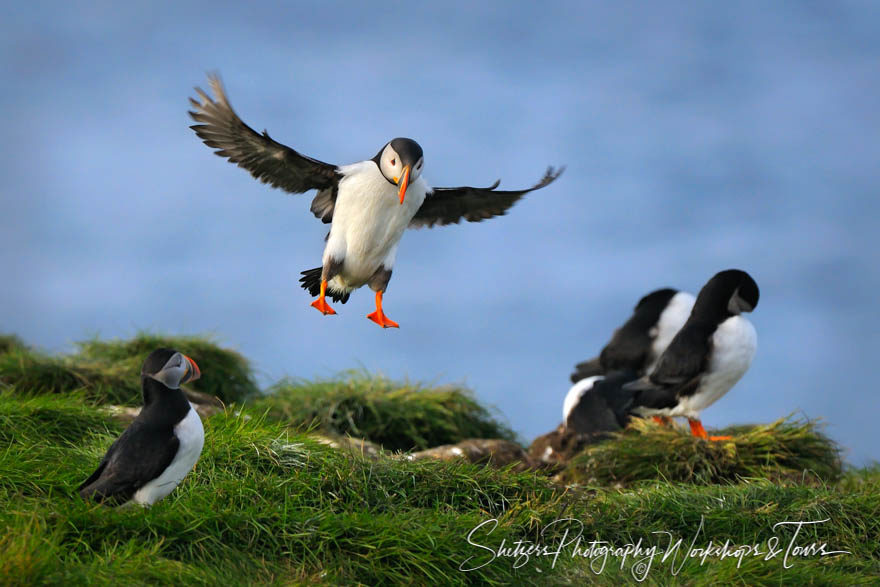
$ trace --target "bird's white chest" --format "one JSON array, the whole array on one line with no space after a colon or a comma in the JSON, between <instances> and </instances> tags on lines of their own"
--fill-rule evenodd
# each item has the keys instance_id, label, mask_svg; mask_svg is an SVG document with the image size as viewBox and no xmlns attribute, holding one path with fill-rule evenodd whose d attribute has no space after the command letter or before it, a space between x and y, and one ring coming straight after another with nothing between
<instances>
[{"instance_id":1,"label":"bird's white chest","mask_svg":"<svg viewBox=\"0 0 880 587\"><path fill-rule=\"evenodd\" d=\"M150 505L170 494L173 490L193 468L199 457L204 444L204 429L200 417L194 408L190 407L186 417L175 426L174 433L179 442L179 447L169 467L156 478L147 483L137 491L131 501L144 505Z\"/></svg>"},{"instance_id":2,"label":"bird's white chest","mask_svg":"<svg viewBox=\"0 0 880 587\"><path fill-rule=\"evenodd\" d=\"M424 201L427 187L421 177L409 185L403 204L399 202L398 188L386 180L373 162L368 161L341 168L343 177L340 181L333 216L330 233L324 254L324 263L330 258L343 261L342 276L350 287L362 285L387 260L386 268L393 264L396 247L408 225Z\"/></svg>"},{"instance_id":3,"label":"bird's white chest","mask_svg":"<svg viewBox=\"0 0 880 587\"><path fill-rule=\"evenodd\" d=\"M712 354L705 374L701 379L698 392L690 396L682 398L679 404L681 415L695 415L718 400L730 390L748 370L757 348L757 337L755 329L749 320L741 316L734 316L721 323L713 335L712 344Z\"/></svg>"}]
</instances>

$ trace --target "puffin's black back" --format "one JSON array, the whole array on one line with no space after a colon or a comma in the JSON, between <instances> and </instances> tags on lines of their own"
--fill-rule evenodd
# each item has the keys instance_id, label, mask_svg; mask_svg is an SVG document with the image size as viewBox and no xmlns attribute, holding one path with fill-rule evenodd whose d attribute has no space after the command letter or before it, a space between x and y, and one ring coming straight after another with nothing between
<instances>
[{"instance_id":1,"label":"puffin's black back","mask_svg":"<svg viewBox=\"0 0 880 587\"><path fill-rule=\"evenodd\" d=\"M671 299L679 292L671 288L663 288L654 291L641 298L634 308L632 316L620 327L616 329L611 339L603 348L599 357L578 363L570 377L571 381L575 383L590 376L609 374L619 371L630 371L641 374L649 361L653 338L650 333Z\"/></svg>"}]
</instances>

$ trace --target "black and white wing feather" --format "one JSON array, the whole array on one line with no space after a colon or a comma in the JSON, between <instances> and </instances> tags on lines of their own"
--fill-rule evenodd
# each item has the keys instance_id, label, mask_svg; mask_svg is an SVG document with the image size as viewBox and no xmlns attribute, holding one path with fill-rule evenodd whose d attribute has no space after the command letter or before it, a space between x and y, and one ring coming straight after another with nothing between
<instances>
[{"instance_id":1,"label":"black and white wing feather","mask_svg":"<svg viewBox=\"0 0 880 587\"><path fill-rule=\"evenodd\" d=\"M77 488L83 498L119 505L129 501L139 489L148 482L160 476L173 460L179 448L179 440L174 436L158 450L151 431L145 430L143 422L135 421L110 447L95 472Z\"/></svg>"},{"instance_id":2,"label":"black and white wing feather","mask_svg":"<svg viewBox=\"0 0 880 587\"><path fill-rule=\"evenodd\" d=\"M219 78L212 75L208 80L216 98L212 99L200 88L195 88L201 100L189 98L194 110L188 112L198 124L190 126L208 147L215 149L215 154L225 158L250 172L258 180L292 193L302 193L312 189L319 191L312 204L312 212L326 223L330 223L340 176L337 166L308 157L272 139L266 131L259 134L241 120L231 107Z\"/></svg>"},{"instance_id":3,"label":"black and white wing feather","mask_svg":"<svg viewBox=\"0 0 880 587\"><path fill-rule=\"evenodd\" d=\"M473 223L496 216L502 215L525 194L544 187L556 180L565 168L556 169L549 167L544 176L537 184L525 190L509 191L496 190L501 180L486 188L465 187L435 188L427 194L424 202L410 222L410 227L416 227L452 224L464 219Z\"/></svg>"},{"instance_id":4,"label":"black and white wing feather","mask_svg":"<svg viewBox=\"0 0 880 587\"><path fill-rule=\"evenodd\" d=\"M682 328L661 356L650 374L624 386L626 390L638 392L635 401L636 405L659 409L676 405L680 397L690 395L697 391L712 352L711 339L706 329L696 323Z\"/></svg>"}]
</instances>

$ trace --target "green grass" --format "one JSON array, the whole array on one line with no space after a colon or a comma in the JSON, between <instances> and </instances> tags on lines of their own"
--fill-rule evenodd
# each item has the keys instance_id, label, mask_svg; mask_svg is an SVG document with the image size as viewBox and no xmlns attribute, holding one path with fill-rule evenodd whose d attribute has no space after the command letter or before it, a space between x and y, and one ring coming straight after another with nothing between
<instances>
[{"instance_id":1,"label":"green grass","mask_svg":"<svg viewBox=\"0 0 880 587\"><path fill-rule=\"evenodd\" d=\"M358 371L350 371L335 379L307 381L289 379L280 382L268 390L267 394L250 404L257 410L267 410L270 418L301 429L316 428L326 433L367 439L389 450L421 450L439 445L456 443L469 438L501 438L516 441L514 433L486 408L477 402L469 390L457 386L427 387L419 384L395 382L381 376L374 376Z\"/></svg>"},{"instance_id":2,"label":"green grass","mask_svg":"<svg viewBox=\"0 0 880 587\"><path fill-rule=\"evenodd\" d=\"M730 440L706 442L692 436L690 432L679 426L660 426L648 419L636 419L626 429L609 440L589 446L571 461L561 476L567 481L607 485L616 484L626 485L645 480L659 480L705 484L734 482L744 479L764 478L779 481L834 481L840 477L842 465L838 446L818 430L817 422L785 418L766 425L738 426L712 432L720 436L731 436Z\"/></svg>"},{"instance_id":3,"label":"green grass","mask_svg":"<svg viewBox=\"0 0 880 587\"><path fill-rule=\"evenodd\" d=\"M30 381L47 382L24 369L26 377L0 385L0 585L285 584L449 585L468 584L634 584L632 558L609 557L599 573L600 560L575 557L573 543L563 546L555 565L551 557L509 558L491 559L486 549L525 540L556 547L579 527L586 549L594 539L619 547L642 540L642 547L668 547L667 532L683 541L675 561L654 557L645 585L877 584L880 568L880 467L841 471L836 448L808 421L785 420L766 426L738 428L734 443L700 443L681 431L638 427L607 443L591 447L593 460L617 459L617 466L583 463L569 487L554 483L540 473L519 473L457 462L412 461L386 452L373 461L330 448L288 423L320 422L329 414L343 413L362 432L413 442L466 430L454 414L469 413L495 433L513 435L463 390L397 384L358 373L336 381L280 385L276 403L262 397L254 405L236 406L205 420L206 444L197 467L171 495L150 508L111 509L81 501L76 491L122 428L82 380L42 394L23 386ZM764 550L776 538L782 551L773 557L726 558L683 558L692 539L696 548L721 543L757 545ZM796 541L801 546L816 542L849 554L793 558L785 568L781 557L793 534L791 527L774 527L778 522L828 521L803 527ZM35 354L18 344L0 357L29 355L82 368L88 361L127 362L134 354L51 357ZM487 525L468 536L476 526L493 520L499 525L490 533ZM432 430L426 413L442 421ZM383 423L366 430L371 417ZM570 518L567 528L552 522ZM462 573L462 563L478 569ZM333 402L320 403L322 392Z\"/></svg>"}]
</instances>

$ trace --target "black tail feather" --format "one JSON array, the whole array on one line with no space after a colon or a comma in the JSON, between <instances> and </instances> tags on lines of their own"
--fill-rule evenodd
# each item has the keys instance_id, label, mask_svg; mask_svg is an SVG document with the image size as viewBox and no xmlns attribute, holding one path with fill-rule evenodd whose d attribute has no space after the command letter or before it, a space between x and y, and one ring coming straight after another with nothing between
<instances>
[{"instance_id":1,"label":"black tail feather","mask_svg":"<svg viewBox=\"0 0 880 587\"><path fill-rule=\"evenodd\" d=\"M311 269L300 272L302 276L299 280L303 288L307 290L312 295L317 297L320 293L321 277L323 268L321 267ZM335 302L346 303L350 296L350 292L339 293L328 286L325 294Z\"/></svg>"}]
</instances>

